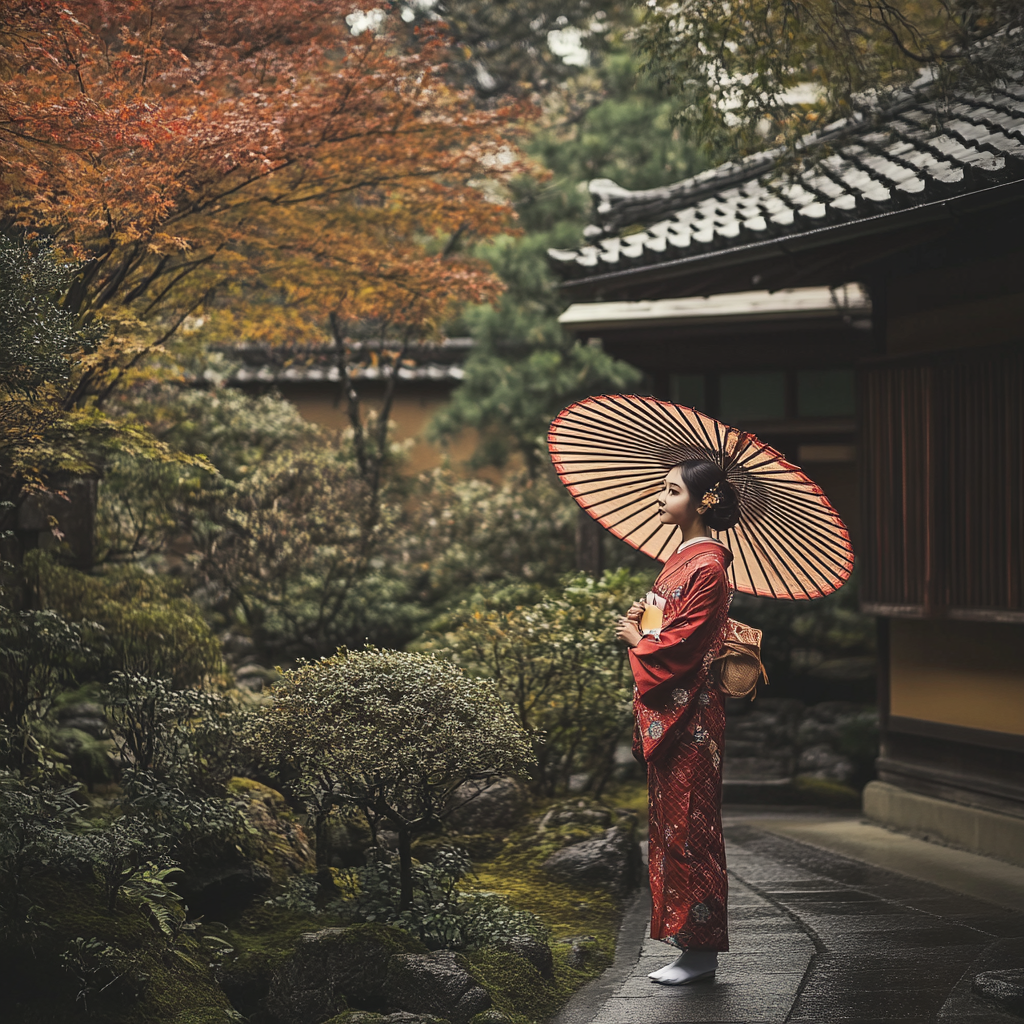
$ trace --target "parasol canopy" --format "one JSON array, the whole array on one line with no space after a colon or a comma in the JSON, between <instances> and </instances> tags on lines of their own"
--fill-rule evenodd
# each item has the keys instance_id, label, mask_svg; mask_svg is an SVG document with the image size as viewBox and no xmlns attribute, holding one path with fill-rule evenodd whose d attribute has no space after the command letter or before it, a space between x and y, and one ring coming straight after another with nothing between
<instances>
[{"instance_id":1,"label":"parasol canopy","mask_svg":"<svg viewBox=\"0 0 1024 1024\"><path fill-rule=\"evenodd\" d=\"M580 506L611 533L652 558L665 562L678 546L677 527L659 521L657 499L666 471L687 460L708 459L723 468L739 499L739 520L734 527L716 535L735 555L728 571L734 589L747 594L797 600L817 598L835 592L850 576L854 562L848 530L822 491L806 474L752 434L726 425L691 408L636 395L609 395L585 399L564 409L551 424L547 442L557 474Z\"/></svg>"}]
</instances>

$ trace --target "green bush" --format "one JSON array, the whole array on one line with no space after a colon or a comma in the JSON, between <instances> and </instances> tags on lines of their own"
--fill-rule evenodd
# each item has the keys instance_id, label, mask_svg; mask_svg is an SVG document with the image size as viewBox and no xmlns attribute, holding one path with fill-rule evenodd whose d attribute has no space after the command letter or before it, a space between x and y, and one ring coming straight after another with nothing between
<instances>
[{"instance_id":1,"label":"green bush","mask_svg":"<svg viewBox=\"0 0 1024 1024\"><path fill-rule=\"evenodd\" d=\"M117 670L166 679L177 690L208 684L220 678L224 670L220 646L197 605L182 593L175 583L134 566L108 567L102 574L92 575L73 569L38 551L27 560L39 604L70 620L81 622L86 642L98 655L97 676L104 679Z\"/></svg>"},{"instance_id":2,"label":"green bush","mask_svg":"<svg viewBox=\"0 0 1024 1024\"><path fill-rule=\"evenodd\" d=\"M61 694L78 686L78 670L89 663L89 653L83 644L81 629L52 611L15 611L0 604L0 767L26 769L47 758L45 748L50 726L49 715Z\"/></svg>"},{"instance_id":3,"label":"green bush","mask_svg":"<svg viewBox=\"0 0 1024 1024\"><path fill-rule=\"evenodd\" d=\"M498 485L487 480L463 478L444 468L419 476L408 500L408 519L391 543L394 563L406 573L417 599L427 608L441 609L448 607L480 585L499 580L555 584L573 567L577 506L551 473L532 478L521 472L508 472Z\"/></svg>"},{"instance_id":4,"label":"green bush","mask_svg":"<svg viewBox=\"0 0 1024 1024\"><path fill-rule=\"evenodd\" d=\"M613 775L615 748L628 736L631 725L632 679L624 646L614 638L614 620L647 589L645 581L621 570L607 573L598 581L586 576L575 576L558 589L486 588L441 620L436 629L419 640L418 648L443 654L471 674L494 679L502 696L512 704L533 742L537 763L532 782L536 792L548 796L567 791L572 775L586 775L589 790L598 795Z\"/></svg>"},{"instance_id":5,"label":"green bush","mask_svg":"<svg viewBox=\"0 0 1024 1024\"><path fill-rule=\"evenodd\" d=\"M162 465L119 454L111 458L99 491L98 544L101 562L138 562L162 574L181 574L215 625L249 635L265 660L276 661L332 654L340 645L355 650L367 644L399 648L414 638L430 620L487 582L523 580L552 584L573 567L576 506L551 474L510 474L499 483L462 477L444 468L412 478L403 475L400 447L390 450L377 488L361 466L349 435L333 435L304 421L292 404L275 395L253 397L227 387L204 391L153 390L131 404L135 415L158 426L162 437L185 453L207 457L217 474L186 464Z\"/></svg>"},{"instance_id":6,"label":"green bush","mask_svg":"<svg viewBox=\"0 0 1024 1024\"><path fill-rule=\"evenodd\" d=\"M546 929L534 914L512 908L504 898L492 892L459 888L458 884L472 868L469 859L462 850L442 846L430 863L415 864L412 869L412 903L403 909L400 865L382 851L376 851L366 866L336 873L336 882L342 895L324 902L320 886L312 875L290 878L282 894L267 901L268 906L310 914L323 914L361 923L382 924L398 928L419 939L428 949L477 950L521 934L546 939Z\"/></svg>"},{"instance_id":7,"label":"green bush","mask_svg":"<svg viewBox=\"0 0 1024 1024\"><path fill-rule=\"evenodd\" d=\"M266 766L291 774L306 803L316 833L318 866L326 868L328 818L335 805L361 810L375 837L382 828L397 832L401 866L401 910L412 904L412 836L438 830L452 792L467 779L506 773L529 761L529 745L511 710L489 683L467 678L458 667L430 655L371 650L303 663L273 688L274 702L253 712L249 719L248 739Z\"/></svg>"}]
</instances>

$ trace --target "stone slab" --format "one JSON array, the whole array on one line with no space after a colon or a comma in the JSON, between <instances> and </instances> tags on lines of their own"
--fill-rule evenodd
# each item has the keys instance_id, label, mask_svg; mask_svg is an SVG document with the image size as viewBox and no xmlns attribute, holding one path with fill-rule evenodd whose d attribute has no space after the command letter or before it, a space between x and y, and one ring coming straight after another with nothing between
<instances>
[{"instance_id":1,"label":"stone slab","mask_svg":"<svg viewBox=\"0 0 1024 1024\"><path fill-rule=\"evenodd\" d=\"M939 845L886 829L875 823L856 818L828 818L816 821L812 817L795 815L790 817L749 817L747 825L895 872L935 886L1017 911L1024 911L1024 868L985 856ZM1024 853L1024 833L1020 847Z\"/></svg>"}]
</instances>

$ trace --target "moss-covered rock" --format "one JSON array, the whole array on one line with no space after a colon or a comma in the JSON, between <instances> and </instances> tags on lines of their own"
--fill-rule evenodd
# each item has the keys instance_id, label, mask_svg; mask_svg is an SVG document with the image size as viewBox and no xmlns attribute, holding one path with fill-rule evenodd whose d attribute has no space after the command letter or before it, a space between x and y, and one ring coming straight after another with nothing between
<instances>
[{"instance_id":1,"label":"moss-covered rock","mask_svg":"<svg viewBox=\"0 0 1024 1024\"><path fill-rule=\"evenodd\" d=\"M456 1024L465 1024L478 1013L490 1008L491 996L469 970L469 964L465 958L452 951L439 950L428 954L406 954L393 956L388 962L387 977L387 1000L392 1011L404 1011L418 1015L439 1016Z\"/></svg>"},{"instance_id":2,"label":"moss-covered rock","mask_svg":"<svg viewBox=\"0 0 1024 1024\"><path fill-rule=\"evenodd\" d=\"M554 853L541 864L543 870L567 880L607 886L622 894L639 884L642 865L640 850L632 830L611 826L601 835L572 845Z\"/></svg>"},{"instance_id":3,"label":"moss-covered rock","mask_svg":"<svg viewBox=\"0 0 1024 1024\"><path fill-rule=\"evenodd\" d=\"M341 1013L351 1004L356 1008L366 1010L384 1010L388 997L386 986L389 960L396 954L425 952L425 948L420 942L399 929L373 924L363 924L344 928L324 928L298 936L293 952L274 974L266 1000L267 1009L284 1024L303 1024Z\"/></svg>"},{"instance_id":4,"label":"moss-covered rock","mask_svg":"<svg viewBox=\"0 0 1024 1024\"><path fill-rule=\"evenodd\" d=\"M246 816L254 832L247 838L247 853L256 862L264 865L275 883L284 883L290 876L316 870L315 855L304 830L280 793L272 788L250 779L235 776L227 784L228 794L246 800Z\"/></svg>"},{"instance_id":5,"label":"moss-covered rock","mask_svg":"<svg viewBox=\"0 0 1024 1024\"><path fill-rule=\"evenodd\" d=\"M579 970L589 970L596 967L602 969L609 964L609 960L598 939L588 934L559 939L559 943L568 947L566 961L570 967Z\"/></svg>"},{"instance_id":6,"label":"moss-covered rock","mask_svg":"<svg viewBox=\"0 0 1024 1024\"><path fill-rule=\"evenodd\" d=\"M549 945L544 941L532 935L517 935L494 943L495 947L504 951L513 953L523 958L537 969L543 979L550 980L553 976L553 958Z\"/></svg>"},{"instance_id":7,"label":"moss-covered rock","mask_svg":"<svg viewBox=\"0 0 1024 1024\"><path fill-rule=\"evenodd\" d=\"M531 1020L543 1020L553 1015L577 985L571 983L570 972L556 970L552 981L546 981L534 967L521 957L513 953L487 948L467 955L472 973L490 994L496 1010L506 1014L521 1015Z\"/></svg>"}]
</instances>

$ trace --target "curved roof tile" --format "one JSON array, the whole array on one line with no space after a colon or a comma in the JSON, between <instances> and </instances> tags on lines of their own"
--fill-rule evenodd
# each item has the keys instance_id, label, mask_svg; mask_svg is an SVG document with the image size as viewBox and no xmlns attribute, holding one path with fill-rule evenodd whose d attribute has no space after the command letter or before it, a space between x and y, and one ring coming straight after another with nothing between
<instances>
[{"instance_id":1,"label":"curved roof tile","mask_svg":"<svg viewBox=\"0 0 1024 1024\"><path fill-rule=\"evenodd\" d=\"M821 157L802 172L779 171L777 150L724 164L663 188L630 191L605 178L590 182L596 223L585 232L592 243L576 249L548 250L552 262L566 279L587 278L613 267L623 270L729 248L763 238L796 234L823 226L913 207L1024 178L1024 85L1010 82L984 93L963 93L942 109L931 99L908 97L881 125L865 118L833 126L803 147L811 154L817 146ZM644 231L618 237L622 228L643 223Z\"/></svg>"}]
</instances>

